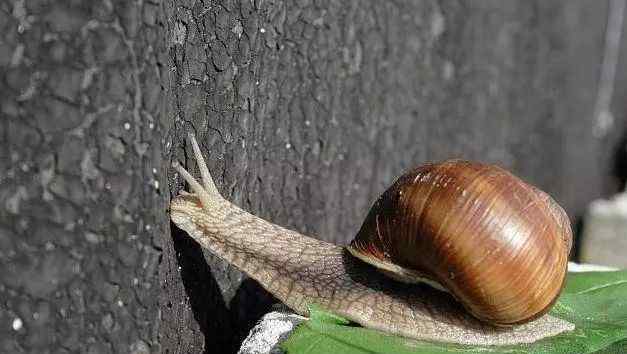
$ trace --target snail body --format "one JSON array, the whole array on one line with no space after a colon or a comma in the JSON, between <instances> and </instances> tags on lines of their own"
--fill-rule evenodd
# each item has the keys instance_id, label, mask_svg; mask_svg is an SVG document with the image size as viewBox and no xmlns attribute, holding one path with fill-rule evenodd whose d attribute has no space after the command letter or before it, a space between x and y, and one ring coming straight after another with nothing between
<instances>
[{"instance_id":1,"label":"snail body","mask_svg":"<svg viewBox=\"0 0 627 354\"><path fill-rule=\"evenodd\" d=\"M366 327L417 339L468 344L500 345L532 342L575 328L571 323L545 314L557 297L564 280L571 237L568 221L563 211L550 197L495 166L459 161L423 165L402 176L375 203L356 237L348 247L342 247L308 237L273 224L244 211L220 196L212 180L193 135L191 140L202 177L202 185L177 163L175 167L195 193L183 193L172 200L170 210L172 221L203 246L242 270L297 313L308 316L308 305L316 304ZM408 256L411 249L424 253ZM494 208L505 209L497 213Z\"/></svg>"}]
</instances>

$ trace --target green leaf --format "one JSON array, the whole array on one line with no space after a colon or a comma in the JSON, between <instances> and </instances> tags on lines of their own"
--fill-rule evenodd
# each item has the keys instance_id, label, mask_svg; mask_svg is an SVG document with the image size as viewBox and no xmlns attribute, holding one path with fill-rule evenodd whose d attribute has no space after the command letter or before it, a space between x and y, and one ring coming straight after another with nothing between
<instances>
[{"instance_id":1,"label":"green leaf","mask_svg":"<svg viewBox=\"0 0 627 354\"><path fill-rule=\"evenodd\" d=\"M576 293L589 290L598 286L604 286L622 282L627 282L627 270L623 270L619 271L589 272L569 273L563 292L564 293Z\"/></svg>"},{"instance_id":2,"label":"green leaf","mask_svg":"<svg viewBox=\"0 0 627 354\"><path fill-rule=\"evenodd\" d=\"M281 346L289 354L335 353L339 354L406 353L503 353L545 353L618 353L627 352L627 270L611 272L599 272L569 273L566 285L551 314L574 323L576 327L574 331L565 333L530 344L510 346L481 346L459 345L412 340L360 327L343 318L316 306L310 306L310 320L303 322Z\"/></svg>"}]
</instances>

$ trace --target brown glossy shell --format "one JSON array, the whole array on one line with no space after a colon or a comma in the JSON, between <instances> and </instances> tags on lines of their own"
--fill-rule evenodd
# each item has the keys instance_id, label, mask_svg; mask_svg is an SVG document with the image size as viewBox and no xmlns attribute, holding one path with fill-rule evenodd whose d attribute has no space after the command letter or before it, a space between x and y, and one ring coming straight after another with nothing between
<instances>
[{"instance_id":1,"label":"brown glossy shell","mask_svg":"<svg viewBox=\"0 0 627 354\"><path fill-rule=\"evenodd\" d=\"M563 286L572 239L570 223L563 209L548 195L497 166L465 161L453 160L420 166L403 175L376 201L357 236L347 248L351 253L398 279L409 281L422 280L445 289L461 302L468 311L481 320L497 325L512 325L529 321L547 312L555 301Z\"/></svg>"}]
</instances>

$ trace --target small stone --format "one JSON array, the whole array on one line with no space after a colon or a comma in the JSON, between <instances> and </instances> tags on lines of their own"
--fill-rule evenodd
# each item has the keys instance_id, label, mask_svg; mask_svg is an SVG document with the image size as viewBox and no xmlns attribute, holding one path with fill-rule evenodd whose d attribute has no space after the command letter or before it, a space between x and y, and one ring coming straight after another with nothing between
<instances>
[{"instance_id":1,"label":"small stone","mask_svg":"<svg viewBox=\"0 0 627 354\"><path fill-rule=\"evenodd\" d=\"M285 340L296 327L299 324L307 318L292 313L270 312L264 316L260 322L252 329L248 336L243 342L238 353L243 354L272 353L270 354L281 353L280 343Z\"/></svg>"},{"instance_id":2,"label":"small stone","mask_svg":"<svg viewBox=\"0 0 627 354\"><path fill-rule=\"evenodd\" d=\"M13 330L18 331L22 329L23 328L23 324L22 320L18 317L17 317L13 320L12 325Z\"/></svg>"}]
</instances>

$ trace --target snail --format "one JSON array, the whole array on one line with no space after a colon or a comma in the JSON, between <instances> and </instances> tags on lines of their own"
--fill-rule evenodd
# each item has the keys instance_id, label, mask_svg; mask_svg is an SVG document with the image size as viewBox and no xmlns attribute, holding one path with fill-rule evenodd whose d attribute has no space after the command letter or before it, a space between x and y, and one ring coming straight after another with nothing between
<instances>
[{"instance_id":1,"label":"snail","mask_svg":"<svg viewBox=\"0 0 627 354\"><path fill-rule=\"evenodd\" d=\"M346 248L318 240L268 222L241 209L221 196L212 179L195 138L191 133L190 140L200 172L202 185L176 161L173 166L189 185L193 193L182 192L170 202L171 220L201 245L243 271L298 314L308 316L308 305L315 304L368 328L419 340L485 345L506 345L531 342L574 329L574 325L546 313L556 300L564 283L572 237L569 221L563 209L548 195L497 166L468 161L454 160L422 165L404 174L375 202L354 240Z\"/></svg>"}]
</instances>

